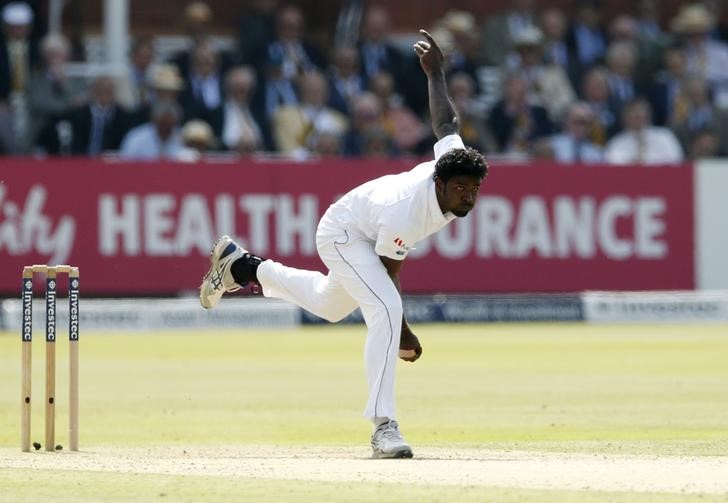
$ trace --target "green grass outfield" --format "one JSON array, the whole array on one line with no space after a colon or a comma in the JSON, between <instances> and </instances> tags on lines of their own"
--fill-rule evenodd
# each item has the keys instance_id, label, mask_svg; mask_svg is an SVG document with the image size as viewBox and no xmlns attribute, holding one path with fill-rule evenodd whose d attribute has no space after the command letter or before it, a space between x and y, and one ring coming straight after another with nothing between
<instances>
[{"instance_id":1,"label":"green grass outfield","mask_svg":"<svg viewBox=\"0 0 728 503\"><path fill-rule=\"evenodd\" d=\"M414 327L424 346L424 357L416 364L399 363L397 391L400 424L413 447L432 446L546 452L603 453L661 456L728 456L728 325L643 326L564 324L451 324ZM111 453L116 448L201 448L254 445L309 446L367 446L371 426L360 416L366 397L363 361L364 327L322 326L282 331L246 331L100 334L81 331L81 449ZM628 492L556 491L479 487L406 486L383 483L294 481L219 477L34 470L3 468L0 457L0 501L187 501L318 501L323 500L466 501L724 501L728 498L715 495L643 494ZM19 448L20 372L20 334L0 333L0 447ZM34 343L33 440L43 441L43 336L38 334ZM58 339L57 443L67 443L67 341Z\"/></svg>"}]
</instances>

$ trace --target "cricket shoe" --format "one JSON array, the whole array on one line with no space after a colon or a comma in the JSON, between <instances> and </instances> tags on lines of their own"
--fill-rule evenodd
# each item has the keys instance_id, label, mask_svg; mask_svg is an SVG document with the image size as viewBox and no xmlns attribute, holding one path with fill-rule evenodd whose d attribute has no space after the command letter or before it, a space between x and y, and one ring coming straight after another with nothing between
<instances>
[{"instance_id":1,"label":"cricket shoe","mask_svg":"<svg viewBox=\"0 0 728 503\"><path fill-rule=\"evenodd\" d=\"M382 459L387 458L413 458L413 453L411 448L404 439L400 431L397 421L391 420L378 426L372 435L371 442L374 458Z\"/></svg>"},{"instance_id":2,"label":"cricket shoe","mask_svg":"<svg viewBox=\"0 0 728 503\"><path fill-rule=\"evenodd\" d=\"M228 236L224 234L215 244L210 255L211 266L204 278L200 287L200 302L203 308L210 309L216 306L225 292L233 292L240 289L242 285L236 283L231 270L232 263L245 256L248 252L239 246Z\"/></svg>"}]
</instances>

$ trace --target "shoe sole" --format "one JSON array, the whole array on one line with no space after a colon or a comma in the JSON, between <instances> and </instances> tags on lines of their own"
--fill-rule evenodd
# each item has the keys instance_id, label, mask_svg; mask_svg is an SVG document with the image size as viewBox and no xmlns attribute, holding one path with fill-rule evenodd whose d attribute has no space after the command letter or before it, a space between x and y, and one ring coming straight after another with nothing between
<instances>
[{"instance_id":1,"label":"shoe sole","mask_svg":"<svg viewBox=\"0 0 728 503\"><path fill-rule=\"evenodd\" d=\"M413 453L411 449L406 449L392 453L374 452L372 456L375 459L408 459L413 458Z\"/></svg>"},{"instance_id":2,"label":"shoe sole","mask_svg":"<svg viewBox=\"0 0 728 503\"><path fill-rule=\"evenodd\" d=\"M207 272L204 276L201 284L199 290L199 294L200 302L201 306L205 309L210 309L215 306L205 306L202 299L202 289L205 283L205 282L212 273L217 265L218 260L217 262L214 258L216 254L217 249L220 244L224 240L226 236L223 236L216 241L209 255L210 267ZM219 251L222 253L222 250Z\"/></svg>"}]
</instances>

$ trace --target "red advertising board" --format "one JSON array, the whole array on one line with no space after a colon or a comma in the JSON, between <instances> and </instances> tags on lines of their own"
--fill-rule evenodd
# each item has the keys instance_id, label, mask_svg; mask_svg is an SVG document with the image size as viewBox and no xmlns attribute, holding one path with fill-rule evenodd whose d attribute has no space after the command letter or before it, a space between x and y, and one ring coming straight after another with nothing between
<instances>
[{"instance_id":1,"label":"red advertising board","mask_svg":"<svg viewBox=\"0 0 728 503\"><path fill-rule=\"evenodd\" d=\"M114 163L91 160L2 160L0 168L0 295L17 295L22 266L37 263L69 263L80 266L85 294L142 295L172 294L196 289L206 268L209 249L219 234L230 233L253 251L296 267L323 269L315 249L314 238L318 218L338 195L371 178L411 168L414 162L336 160L305 163L247 161L235 163L178 164ZM639 167L593 167L548 165L510 166L495 164L474 210L466 219L458 219L410 253L401 275L406 292L559 292L592 289L623 290L690 289L694 287L693 170L691 166L655 168Z\"/></svg>"}]
</instances>

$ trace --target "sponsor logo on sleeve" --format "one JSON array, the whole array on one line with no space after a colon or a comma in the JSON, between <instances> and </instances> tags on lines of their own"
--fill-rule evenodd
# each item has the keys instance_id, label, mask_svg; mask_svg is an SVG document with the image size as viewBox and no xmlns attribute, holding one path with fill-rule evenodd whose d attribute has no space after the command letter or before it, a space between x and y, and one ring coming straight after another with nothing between
<instances>
[{"instance_id":1,"label":"sponsor logo on sleeve","mask_svg":"<svg viewBox=\"0 0 728 503\"><path fill-rule=\"evenodd\" d=\"M393 241L394 243L399 249L395 251L396 254L402 256L406 254L409 250L409 248L400 237L396 237Z\"/></svg>"}]
</instances>

